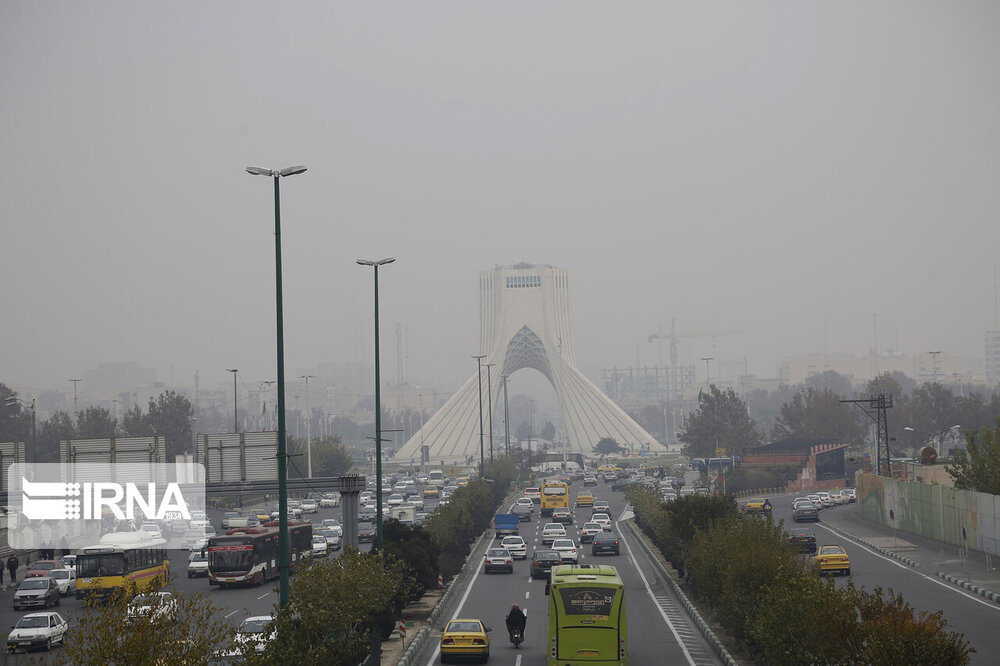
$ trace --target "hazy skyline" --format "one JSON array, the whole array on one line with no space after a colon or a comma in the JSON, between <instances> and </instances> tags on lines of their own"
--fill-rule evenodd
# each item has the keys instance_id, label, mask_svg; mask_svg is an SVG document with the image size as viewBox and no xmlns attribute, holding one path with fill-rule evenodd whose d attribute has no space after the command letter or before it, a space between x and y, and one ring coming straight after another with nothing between
<instances>
[{"instance_id":1,"label":"hazy skyline","mask_svg":"<svg viewBox=\"0 0 1000 666\"><path fill-rule=\"evenodd\" d=\"M479 344L477 273L524 260L569 269L577 354L583 369L657 362L658 345L646 339L677 317L679 332L738 329L746 334L682 344L681 358L745 359L750 373L774 377L777 358L798 352L866 352L874 343L914 355L932 350L981 359L984 331L996 326L995 268L1000 247L1000 5L994 2L698 3L304 3L236 2L143 4L95 1L0 3L0 282L0 382L55 389L102 362L137 362L165 381L214 387L230 381L233 366L251 382L275 377L273 192L270 179L248 176L244 167L306 165L308 172L283 180L281 191L286 376L319 363L372 362L372 272L354 259L396 256L397 262L380 270L382 378L396 380L395 323L405 326L408 382L452 391L472 373Z\"/></svg>"}]
</instances>

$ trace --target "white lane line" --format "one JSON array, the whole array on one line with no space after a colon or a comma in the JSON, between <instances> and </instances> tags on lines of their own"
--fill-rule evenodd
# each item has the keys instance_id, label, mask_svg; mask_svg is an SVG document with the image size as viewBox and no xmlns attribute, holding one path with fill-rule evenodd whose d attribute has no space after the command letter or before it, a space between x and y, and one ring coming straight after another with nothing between
<instances>
[{"instance_id":1,"label":"white lane line","mask_svg":"<svg viewBox=\"0 0 1000 666\"><path fill-rule=\"evenodd\" d=\"M968 593L963 590L937 578L920 572L909 566L894 559L881 554L862 543L852 540L852 544L859 546L873 555L911 573L924 578L930 582L938 585L968 598L995 611L1000 612L1000 607L990 602ZM815 525L820 527L837 536L843 536L819 522Z\"/></svg>"},{"instance_id":2,"label":"white lane line","mask_svg":"<svg viewBox=\"0 0 1000 666\"><path fill-rule=\"evenodd\" d=\"M238 612L240 612L241 609L237 609L224 616L226 620L227 619Z\"/></svg>"},{"instance_id":3,"label":"white lane line","mask_svg":"<svg viewBox=\"0 0 1000 666\"><path fill-rule=\"evenodd\" d=\"M530 597L530 590L528 590L527 592L526 590L525 599L531 598Z\"/></svg>"},{"instance_id":4,"label":"white lane line","mask_svg":"<svg viewBox=\"0 0 1000 666\"><path fill-rule=\"evenodd\" d=\"M262 595L256 598L259 600L260 600L272 593L269 592Z\"/></svg>"},{"instance_id":5,"label":"white lane line","mask_svg":"<svg viewBox=\"0 0 1000 666\"><path fill-rule=\"evenodd\" d=\"M518 654L515 661L515 666L521 666L522 655Z\"/></svg>"},{"instance_id":6,"label":"white lane line","mask_svg":"<svg viewBox=\"0 0 1000 666\"><path fill-rule=\"evenodd\" d=\"M656 597L641 569L628 542L622 535L621 529L619 525L618 533L621 541L625 543L629 558L642 581L646 589L648 594L664 621L670 629L690 666L696 666L696 663L691 655L674 625L662 607L656 601ZM623 518L619 518L616 522L620 523Z\"/></svg>"}]
</instances>

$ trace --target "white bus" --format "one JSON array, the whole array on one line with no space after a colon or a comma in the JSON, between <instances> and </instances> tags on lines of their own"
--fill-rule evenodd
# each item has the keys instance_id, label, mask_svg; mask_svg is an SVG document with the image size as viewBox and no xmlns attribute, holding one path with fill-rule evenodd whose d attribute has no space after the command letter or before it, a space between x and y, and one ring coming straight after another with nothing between
<instances>
[{"instance_id":1,"label":"white bus","mask_svg":"<svg viewBox=\"0 0 1000 666\"><path fill-rule=\"evenodd\" d=\"M442 470L431 470L428 475L428 485L433 485L439 487L444 486L445 482L445 476Z\"/></svg>"}]
</instances>

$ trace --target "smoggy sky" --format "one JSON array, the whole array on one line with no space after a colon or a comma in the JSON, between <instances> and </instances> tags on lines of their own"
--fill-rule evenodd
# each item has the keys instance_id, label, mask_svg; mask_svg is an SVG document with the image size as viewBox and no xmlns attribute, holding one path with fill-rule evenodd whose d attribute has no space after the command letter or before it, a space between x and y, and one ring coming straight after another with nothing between
<instances>
[{"instance_id":1,"label":"smoggy sky","mask_svg":"<svg viewBox=\"0 0 1000 666\"><path fill-rule=\"evenodd\" d=\"M380 272L383 377L396 378L395 323L405 326L408 381L452 390L473 371L478 345L478 271L525 260L570 269L577 356L586 370L633 364L657 362L658 349L646 337L677 317L678 332L739 328L746 335L692 340L680 346L682 358L745 359L750 372L773 377L777 358L797 352L866 352L875 343L915 355L933 349L981 358L984 331L996 325L994 274L1000 243L1000 5L993 2L423 2L6 2L0 14L0 382L71 389L65 382L102 362L133 361L156 369L158 379L188 386L200 370L203 386L225 385L234 366L248 382L275 377L273 189L269 179L247 175L245 166L309 166L306 173L281 181L286 375L322 362L355 362L372 358L372 271L355 264L356 257L398 257Z\"/></svg>"}]
</instances>

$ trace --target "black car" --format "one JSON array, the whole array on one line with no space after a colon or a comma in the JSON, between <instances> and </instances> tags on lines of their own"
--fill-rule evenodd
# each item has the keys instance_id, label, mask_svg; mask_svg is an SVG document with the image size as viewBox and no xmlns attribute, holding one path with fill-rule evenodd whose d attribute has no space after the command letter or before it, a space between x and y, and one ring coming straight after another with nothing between
<instances>
[{"instance_id":1,"label":"black car","mask_svg":"<svg viewBox=\"0 0 1000 666\"><path fill-rule=\"evenodd\" d=\"M817 550L817 543L815 534L811 529L794 527L788 530L788 541L791 546L800 552L816 554Z\"/></svg>"},{"instance_id":2,"label":"black car","mask_svg":"<svg viewBox=\"0 0 1000 666\"><path fill-rule=\"evenodd\" d=\"M369 522L363 521L358 523L358 539L359 543L374 542L376 538L376 527L374 522Z\"/></svg>"},{"instance_id":3,"label":"black car","mask_svg":"<svg viewBox=\"0 0 1000 666\"><path fill-rule=\"evenodd\" d=\"M592 555L596 555L604 553L611 553L618 556L620 553L619 536L611 532L604 532L599 534L594 535L592 543Z\"/></svg>"},{"instance_id":4,"label":"black car","mask_svg":"<svg viewBox=\"0 0 1000 666\"><path fill-rule=\"evenodd\" d=\"M55 579L46 577L33 577L24 579L15 592L13 598L13 607L15 611L25 608L36 607L46 608L52 605L59 605L61 596L59 586Z\"/></svg>"},{"instance_id":5,"label":"black car","mask_svg":"<svg viewBox=\"0 0 1000 666\"><path fill-rule=\"evenodd\" d=\"M532 580L543 577L548 578L550 574L550 569L561 564L561 558L558 552L550 550L535 550L532 555L530 568Z\"/></svg>"}]
</instances>

